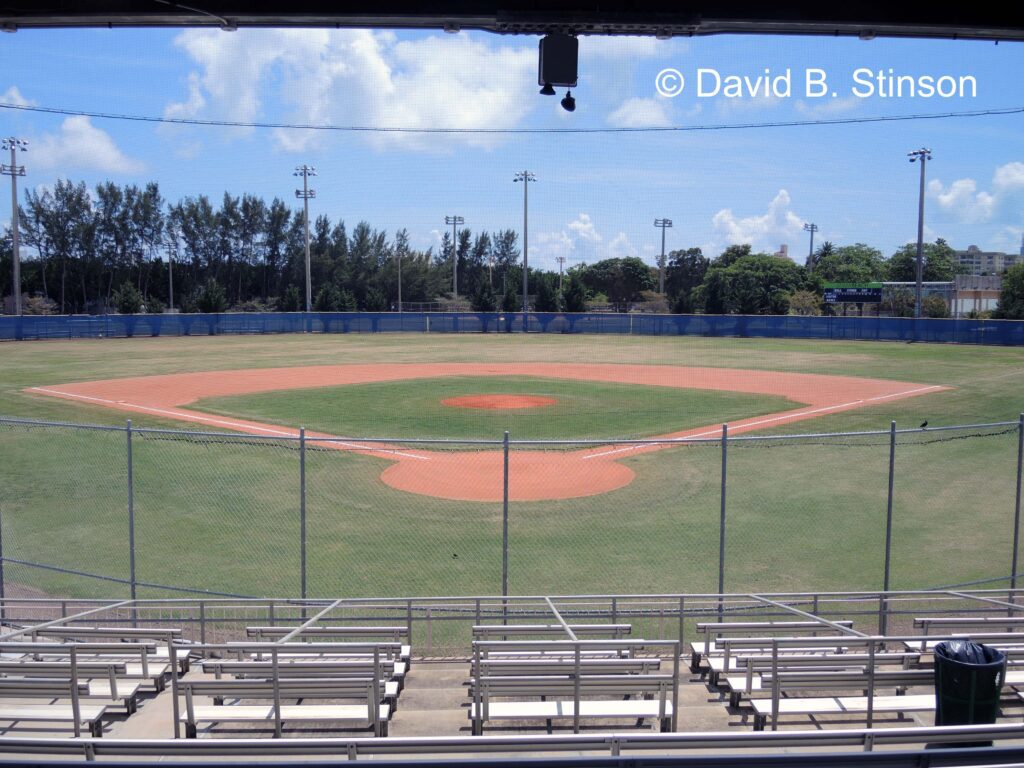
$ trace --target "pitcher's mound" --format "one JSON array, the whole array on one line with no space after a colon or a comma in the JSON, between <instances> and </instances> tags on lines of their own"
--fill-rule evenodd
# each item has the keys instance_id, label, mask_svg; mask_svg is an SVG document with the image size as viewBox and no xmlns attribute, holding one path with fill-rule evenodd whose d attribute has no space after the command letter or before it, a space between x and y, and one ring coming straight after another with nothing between
<instances>
[{"instance_id":1,"label":"pitcher's mound","mask_svg":"<svg viewBox=\"0 0 1024 768\"><path fill-rule=\"evenodd\" d=\"M444 406L478 409L493 409L497 410L514 409L524 409L550 406L556 404L557 400L549 397L529 395L494 394L468 395L449 398L442 400Z\"/></svg>"}]
</instances>

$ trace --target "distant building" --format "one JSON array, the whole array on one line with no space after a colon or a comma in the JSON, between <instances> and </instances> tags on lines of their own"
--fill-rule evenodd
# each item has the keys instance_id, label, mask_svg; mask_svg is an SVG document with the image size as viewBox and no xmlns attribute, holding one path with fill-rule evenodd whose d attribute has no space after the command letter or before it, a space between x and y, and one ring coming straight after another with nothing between
<instances>
[{"instance_id":1,"label":"distant building","mask_svg":"<svg viewBox=\"0 0 1024 768\"><path fill-rule=\"evenodd\" d=\"M778 258L784 258L788 259L789 257L788 244L781 244L779 250L772 255Z\"/></svg>"},{"instance_id":2,"label":"distant building","mask_svg":"<svg viewBox=\"0 0 1024 768\"><path fill-rule=\"evenodd\" d=\"M998 275L1004 273L1008 268L1024 261L1024 242L1022 242L1021 254L1010 254L993 251L983 251L975 245L971 245L965 250L956 251L955 256L958 264L966 269L970 275Z\"/></svg>"},{"instance_id":3,"label":"distant building","mask_svg":"<svg viewBox=\"0 0 1024 768\"><path fill-rule=\"evenodd\" d=\"M951 305L951 312L954 317L964 317L973 312L978 313L995 310L1000 299L1002 278L997 275L978 276L974 275L957 275L954 280L953 287L953 299Z\"/></svg>"}]
</instances>

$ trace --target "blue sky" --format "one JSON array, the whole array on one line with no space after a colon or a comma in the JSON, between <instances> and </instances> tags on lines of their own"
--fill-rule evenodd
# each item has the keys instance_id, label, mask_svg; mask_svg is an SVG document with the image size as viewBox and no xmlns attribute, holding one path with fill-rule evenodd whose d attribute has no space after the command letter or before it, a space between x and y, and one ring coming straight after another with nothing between
<instances>
[{"instance_id":1,"label":"blue sky","mask_svg":"<svg viewBox=\"0 0 1024 768\"><path fill-rule=\"evenodd\" d=\"M0 133L29 139L27 184L48 186L58 178L125 183L159 182L165 197L249 192L295 204L293 167L304 162L317 166L315 213L392 230L407 226L415 247L435 246L446 214L461 214L473 230L522 226L522 188L511 180L516 171L529 168L539 179L530 189L530 263L553 267L559 254L573 263L636 254L652 262L661 244L652 219L671 217L667 248L700 246L713 255L734 241L773 251L784 243L801 263L808 247L803 222L816 222L820 238L842 244L865 241L888 253L916 236L917 166L908 165L905 152L925 145L933 149L926 217L928 237L945 237L955 246L1018 251L1024 224L1024 115L867 124L659 133L417 135L161 125L0 109ZM576 113L564 113L556 99L536 93L537 38L461 33L348 30L26 30L0 37L0 102L92 111L219 120L423 128L597 128L707 125L918 114L1024 106L1024 46L1006 43L739 36L662 41L646 38L581 38ZM973 76L977 92L951 98L852 96L852 74L859 67L915 76ZM699 97L694 91L697 68L738 75L793 73L789 96ZM802 93L804 72L809 66L826 70L834 97L808 98ZM687 88L675 99L658 95L654 79L668 67L685 76ZM0 223L8 222L6 189L0 203Z\"/></svg>"}]
</instances>

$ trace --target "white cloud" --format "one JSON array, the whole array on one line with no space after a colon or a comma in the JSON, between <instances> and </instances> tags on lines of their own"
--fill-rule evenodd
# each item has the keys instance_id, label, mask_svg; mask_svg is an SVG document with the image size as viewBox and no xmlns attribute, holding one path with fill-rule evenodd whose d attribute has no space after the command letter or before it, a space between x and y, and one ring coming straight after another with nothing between
<instances>
[{"instance_id":1,"label":"white cloud","mask_svg":"<svg viewBox=\"0 0 1024 768\"><path fill-rule=\"evenodd\" d=\"M17 87L12 85L2 94L0 94L0 102L7 104L18 106L34 106L36 102L27 99L22 95Z\"/></svg>"},{"instance_id":2,"label":"white cloud","mask_svg":"<svg viewBox=\"0 0 1024 768\"><path fill-rule=\"evenodd\" d=\"M994 175L993 182L993 186L999 191L1006 191L1016 189L1024 188L1024 163L1020 162L1011 162L997 168Z\"/></svg>"},{"instance_id":3,"label":"white cloud","mask_svg":"<svg viewBox=\"0 0 1024 768\"><path fill-rule=\"evenodd\" d=\"M365 30L242 30L229 35L210 30L188 30L175 40L199 67L190 79L188 98L166 108L175 113L251 122L270 117L296 123L416 128L492 128L518 125L538 102L523 96L532 92L537 52L527 47L502 45L461 34L400 41L394 33ZM366 134L373 145L435 148L456 142L488 147L504 139L497 135L471 134L444 137L397 133ZM280 147L288 151L302 151L324 136L321 132L280 129L273 133Z\"/></svg>"},{"instance_id":4,"label":"white cloud","mask_svg":"<svg viewBox=\"0 0 1024 768\"><path fill-rule=\"evenodd\" d=\"M531 243L531 265L538 266L538 260L548 268L557 268L557 258L562 257L569 259L573 257L575 250L575 244L572 238L564 231L557 232L543 232L538 235L535 243Z\"/></svg>"},{"instance_id":5,"label":"white cloud","mask_svg":"<svg viewBox=\"0 0 1024 768\"><path fill-rule=\"evenodd\" d=\"M200 114L206 104L206 100L203 95L199 75L195 72L191 72L188 79L188 97L184 102L170 103L165 107L164 114L165 118L189 118Z\"/></svg>"},{"instance_id":6,"label":"white cloud","mask_svg":"<svg viewBox=\"0 0 1024 768\"><path fill-rule=\"evenodd\" d=\"M63 172L68 169L89 169L115 174L135 174L145 170L142 163L123 154L109 134L93 126L87 116L71 116L63 121L58 134L45 134L32 143L33 164L41 168L55 168Z\"/></svg>"},{"instance_id":7,"label":"white cloud","mask_svg":"<svg viewBox=\"0 0 1024 768\"><path fill-rule=\"evenodd\" d=\"M589 214L582 212L561 230L540 233L531 239L531 263L535 263L533 255L549 268L557 268L556 258L563 255L570 262L594 263L604 259L640 255L639 249L631 243L627 235L621 231L608 238L600 232ZM649 253L654 253L650 249L646 249Z\"/></svg>"},{"instance_id":8,"label":"white cloud","mask_svg":"<svg viewBox=\"0 0 1024 768\"><path fill-rule=\"evenodd\" d=\"M928 187L928 193L937 203L942 210L960 221L968 223L977 223L990 221L1000 210L1019 208L1024 202L1024 162L1010 162L996 168L993 175L991 192L978 189L978 184L974 179L968 178L956 180L947 186L937 179L930 181Z\"/></svg>"},{"instance_id":9,"label":"white cloud","mask_svg":"<svg viewBox=\"0 0 1024 768\"><path fill-rule=\"evenodd\" d=\"M573 233L576 238L595 244L602 242L602 236L597 232L594 224L589 214L584 213L580 213L577 218L568 224L568 229Z\"/></svg>"},{"instance_id":10,"label":"white cloud","mask_svg":"<svg viewBox=\"0 0 1024 768\"><path fill-rule=\"evenodd\" d=\"M633 97L624 102L608 116L607 120L609 124L615 127L635 128L658 127L668 127L673 124L669 112L669 106L664 98L645 98Z\"/></svg>"},{"instance_id":11,"label":"white cloud","mask_svg":"<svg viewBox=\"0 0 1024 768\"><path fill-rule=\"evenodd\" d=\"M1024 227L1020 226L1009 225L1005 227L992 238L991 245L994 249L1010 253L1020 253L1022 246L1022 237L1024 237Z\"/></svg>"},{"instance_id":12,"label":"white cloud","mask_svg":"<svg viewBox=\"0 0 1024 768\"><path fill-rule=\"evenodd\" d=\"M928 191L935 199L942 210L953 213L958 219L967 222L984 222L991 218L995 207L996 201L994 196L985 192L978 192L976 182L972 179L960 179L945 187L939 180L934 180L929 183Z\"/></svg>"},{"instance_id":13,"label":"white cloud","mask_svg":"<svg viewBox=\"0 0 1024 768\"><path fill-rule=\"evenodd\" d=\"M731 209L723 209L714 215L712 222L715 230L727 244L752 244L755 250L767 250L773 253L780 244L798 236L805 221L791 210L791 199L786 189L780 189L764 214L740 218L735 215Z\"/></svg>"},{"instance_id":14,"label":"white cloud","mask_svg":"<svg viewBox=\"0 0 1024 768\"><path fill-rule=\"evenodd\" d=\"M608 251L611 257L615 257L638 256L637 249L630 242L627 236L624 232L620 232L608 243Z\"/></svg>"}]
</instances>

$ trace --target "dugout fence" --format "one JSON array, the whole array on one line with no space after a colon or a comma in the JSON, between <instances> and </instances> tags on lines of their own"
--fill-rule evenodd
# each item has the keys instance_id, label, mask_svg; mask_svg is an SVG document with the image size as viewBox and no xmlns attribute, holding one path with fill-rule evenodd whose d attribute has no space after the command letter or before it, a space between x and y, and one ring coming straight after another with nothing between
<instances>
[{"instance_id":1,"label":"dugout fence","mask_svg":"<svg viewBox=\"0 0 1024 768\"><path fill-rule=\"evenodd\" d=\"M278 437L1 418L0 427L0 597L26 595L161 597L189 594L253 597L265 596L507 594L688 591L692 592L913 589L1000 584L1017 587L1024 417L998 423L844 433L749 435L681 439L596 441L432 440ZM546 492L565 473L594 457L628 474L625 483L604 492L557 498ZM392 476L408 471L444 476L440 492L413 493Z\"/></svg>"}]
</instances>

